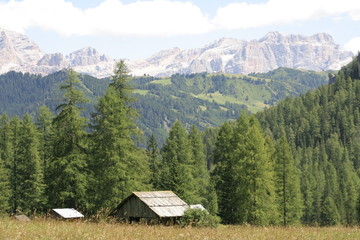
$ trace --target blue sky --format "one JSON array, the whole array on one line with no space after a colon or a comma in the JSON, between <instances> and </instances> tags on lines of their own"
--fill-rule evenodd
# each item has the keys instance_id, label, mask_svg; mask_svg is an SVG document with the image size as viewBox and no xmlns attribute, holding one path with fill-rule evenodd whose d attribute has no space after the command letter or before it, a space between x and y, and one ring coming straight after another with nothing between
<instances>
[{"instance_id":1,"label":"blue sky","mask_svg":"<svg viewBox=\"0 0 360 240\"><path fill-rule=\"evenodd\" d=\"M215 0L98 0L0 0L0 27L24 33L37 43L45 52L50 53L60 52L66 54L84 47L93 47L112 58L121 59L136 59L148 57L160 50L175 47L186 49L202 47L206 44L223 37L229 37L247 40L259 39L271 31L277 31L287 34L297 34L310 35L320 32L325 32L332 35L336 43L340 44L342 48L354 51L360 50L360 0Z\"/></svg>"}]
</instances>

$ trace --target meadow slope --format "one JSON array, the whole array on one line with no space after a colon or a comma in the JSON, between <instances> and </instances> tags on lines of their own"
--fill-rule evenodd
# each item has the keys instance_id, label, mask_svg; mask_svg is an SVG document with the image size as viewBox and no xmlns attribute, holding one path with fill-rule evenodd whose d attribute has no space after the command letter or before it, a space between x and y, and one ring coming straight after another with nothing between
<instances>
[{"instance_id":1,"label":"meadow slope","mask_svg":"<svg viewBox=\"0 0 360 240\"><path fill-rule=\"evenodd\" d=\"M360 227L354 227L349 228L345 227L259 227L247 226L233 226L223 225L217 228L183 228L176 226L169 227L163 226L155 226L101 223L95 223L82 221L76 222L57 221L49 219L37 219L30 222L21 222L11 219L5 218L0 220L0 239L8 240L15 240L19 239L24 240L44 239L48 240L57 239L120 239L124 240L131 239L144 239L148 240L171 239L206 239L210 240L215 239L261 239L272 240L285 239L290 240L294 239L319 240L339 240L344 239L349 240L354 239L360 239Z\"/></svg>"}]
</instances>

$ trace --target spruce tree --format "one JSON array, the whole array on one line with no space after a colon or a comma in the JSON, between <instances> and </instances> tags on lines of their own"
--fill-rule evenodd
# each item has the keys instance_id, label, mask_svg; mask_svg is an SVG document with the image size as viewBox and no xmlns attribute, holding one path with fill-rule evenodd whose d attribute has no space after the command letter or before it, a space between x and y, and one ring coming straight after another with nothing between
<instances>
[{"instance_id":1,"label":"spruce tree","mask_svg":"<svg viewBox=\"0 0 360 240\"><path fill-rule=\"evenodd\" d=\"M96 112L93 118L93 133L91 137L91 145L92 156L90 166L93 176L93 181L90 188L92 199L93 209L96 210L103 208L112 209L117 205L132 192L147 189L149 188L149 170L148 161L146 153L135 145L134 140L140 134L135 122L137 115L136 111L130 105L133 101L130 95L132 91L132 87L128 83L130 79L125 63L122 60L117 63L112 80L104 96L100 98Z\"/></svg>"},{"instance_id":2,"label":"spruce tree","mask_svg":"<svg viewBox=\"0 0 360 240\"><path fill-rule=\"evenodd\" d=\"M67 71L67 78L65 84L61 86L61 90L65 91L63 103L57 106L58 113L53 120L53 128L54 132L52 156L47 167L48 171L46 182L48 183L47 190L47 194L49 198L49 207L60 207L85 208L86 204L87 176L87 165L86 160L87 142L87 134L85 130L86 124L86 119L80 115L81 111L80 104L85 102L82 92L76 89L79 82L77 74L71 69Z\"/></svg>"}]
</instances>

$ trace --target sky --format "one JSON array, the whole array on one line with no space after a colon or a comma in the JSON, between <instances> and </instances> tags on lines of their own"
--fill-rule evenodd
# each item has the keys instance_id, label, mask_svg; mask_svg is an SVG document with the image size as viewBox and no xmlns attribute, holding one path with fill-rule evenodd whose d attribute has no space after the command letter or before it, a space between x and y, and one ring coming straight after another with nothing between
<instances>
[{"instance_id":1,"label":"sky","mask_svg":"<svg viewBox=\"0 0 360 240\"><path fill-rule=\"evenodd\" d=\"M61 53L65 55L85 47L92 47L111 58L132 60L147 58L161 50L176 47L183 49L200 48L207 44L224 37L248 40L260 39L269 32L276 31L286 34L300 34L308 36L321 32L327 33L333 36L335 43L339 44L341 48L355 52L360 51L360 0L354 0L183 0L13 0L0 0L0 27L26 34L29 38L37 43L41 49L47 53Z\"/></svg>"}]
</instances>

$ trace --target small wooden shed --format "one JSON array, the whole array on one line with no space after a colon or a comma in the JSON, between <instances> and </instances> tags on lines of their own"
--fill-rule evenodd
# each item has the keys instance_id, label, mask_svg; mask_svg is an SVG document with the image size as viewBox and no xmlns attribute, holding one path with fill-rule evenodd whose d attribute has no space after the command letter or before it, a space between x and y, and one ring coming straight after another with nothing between
<instances>
[{"instance_id":1,"label":"small wooden shed","mask_svg":"<svg viewBox=\"0 0 360 240\"><path fill-rule=\"evenodd\" d=\"M171 191L154 191L150 192L134 192L120 203L116 209L114 210L112 215L117 217L119 219L123 219L131 222L134 221L139 221L142 219L149 222L175 223L177 219L181 218L183 215L185 210L189 208L188 204L181 199L174 193Z\"/></svg>"}]
</instances>

